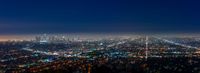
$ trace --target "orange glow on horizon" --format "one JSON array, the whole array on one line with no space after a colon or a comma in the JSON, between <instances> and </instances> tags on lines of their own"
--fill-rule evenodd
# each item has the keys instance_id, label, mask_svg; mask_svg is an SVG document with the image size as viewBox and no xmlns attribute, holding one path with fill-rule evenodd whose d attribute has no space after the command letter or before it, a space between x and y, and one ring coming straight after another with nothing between
<instances>
[{"instance_id":1,"label":"orange glow on horizon","mask_svg":"<svg viewBox=\"0 0 200 73\"><path fill-rule=\"evenodd\" d=\"M15 40L29 40L33 38L33 36L29 36L19 35L0 35L0 41L4 41Z\"/></svg>"}]
</instances>

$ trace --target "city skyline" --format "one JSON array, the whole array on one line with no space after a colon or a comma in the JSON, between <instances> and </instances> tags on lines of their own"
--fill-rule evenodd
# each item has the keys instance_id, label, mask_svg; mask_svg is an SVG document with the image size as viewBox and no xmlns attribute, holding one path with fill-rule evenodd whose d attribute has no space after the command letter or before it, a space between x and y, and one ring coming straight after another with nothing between
<instances>
[{"instance_id":1,"label":"city skyline","mask_svg":"<svg viewBox=\"0 0 200 73\"><path fill-rule=\"evenodd\" d=\"M35 38L39 36L41 37L45 35L48 37L55 37L60 38L64 37L70 39L78 38L85 39L98 39L113 38L125 38L123 37L131 38L141 36L152 36L156 37L154 36L159 37L183 37L181 38L188 37L197 37L197 39L200 35L200 34L196 33L159 33L153 34L137 33L55 33L57 34L53 33L45 33L41 34L8 34L4 35L6 34L2 35L1 33L0 38L0 42L7 41L28 41L35 40Z\"/></svg>"}]
</instances>

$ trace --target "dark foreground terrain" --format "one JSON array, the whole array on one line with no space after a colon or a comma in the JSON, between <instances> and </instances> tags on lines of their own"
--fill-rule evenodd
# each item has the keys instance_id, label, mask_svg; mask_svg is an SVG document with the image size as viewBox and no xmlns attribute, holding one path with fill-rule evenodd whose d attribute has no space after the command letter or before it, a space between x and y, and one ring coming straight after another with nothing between
<instances>
[{"instance_id":1,"label":"dark foreground terrain","mask_svg":"<svg viewBox=\"0 0 200 73\"><path fill-rule=\"evenodd\" d=\"M95 60L90 61L85 59L69 60L57 61L50 64L38 67L34 67L27 69L24 73L28 72L32 72L32 73L36 72L41 73L200 73L200 58L195 58L189 57L187 58L183 57L181 58L148 58L148 60L142 59L136 59L132 58L128 59L124 58L111 59L103 58L99 58Z\"/></svg>"}]
</instances>

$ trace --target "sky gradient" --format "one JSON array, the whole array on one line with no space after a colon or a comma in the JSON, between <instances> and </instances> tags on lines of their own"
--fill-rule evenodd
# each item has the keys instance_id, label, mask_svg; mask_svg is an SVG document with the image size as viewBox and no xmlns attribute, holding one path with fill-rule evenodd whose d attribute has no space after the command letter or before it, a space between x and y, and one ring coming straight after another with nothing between
<instances>
[{"instance_id":1,"label":"sky gradient","mask_svg":"<svg viewBox=\"0 0 200 73\"><path fill-rule=\"evenodd\" d=\"M88 32L137 32L151 33L158 32L164 33L168 32L187 32L191 33L196 32L200 32L200 5L198 0L135 0L78 0L0 0L0 34L21 34L44 33L64 33L83 32L87 33Z\"/></svg>"}]
</instances>

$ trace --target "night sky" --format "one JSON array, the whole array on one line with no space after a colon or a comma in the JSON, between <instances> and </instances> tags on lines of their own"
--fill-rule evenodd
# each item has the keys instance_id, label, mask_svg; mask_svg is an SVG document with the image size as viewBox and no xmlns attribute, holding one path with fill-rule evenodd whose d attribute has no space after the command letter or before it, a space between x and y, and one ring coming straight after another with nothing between
<instances>
[{"instance_id":1,"label":"night sky","mask_svg":"<svg viewBox=\"0 0 200 73\"><path fill-rule=\"evenodd\" d=\"M93 32L137 32L151 33L158 32L164 33L169 32L187 32L191 33L196 32L200 32L200 5L198 0L0 0L0 34L21 34L44 33L65 33L84 32L88 33Z\"/></svg>"}]
</instances>

